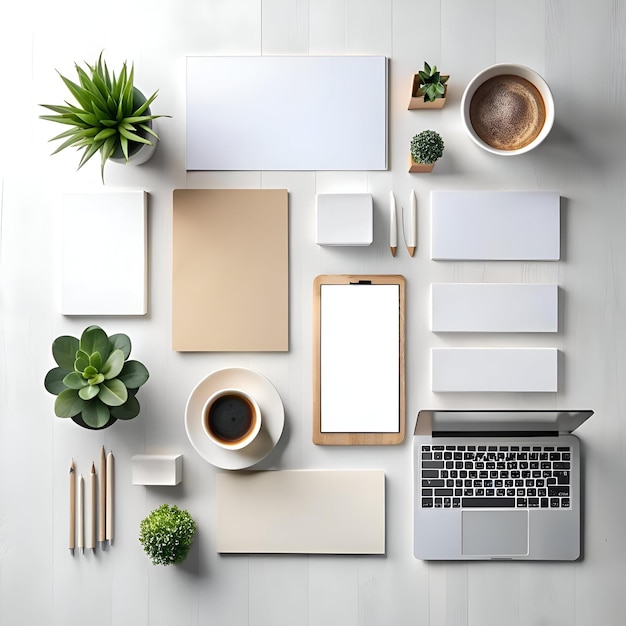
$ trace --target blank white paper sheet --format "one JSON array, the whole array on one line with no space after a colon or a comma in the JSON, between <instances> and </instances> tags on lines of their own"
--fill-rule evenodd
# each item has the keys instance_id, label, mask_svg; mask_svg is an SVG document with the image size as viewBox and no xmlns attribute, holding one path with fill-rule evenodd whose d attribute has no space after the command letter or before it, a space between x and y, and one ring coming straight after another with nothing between
<instances>
[{"instance_id":1,"label":"blank white paper sheet","mask_svg":"<svg viewBox=\"0 0 626 626\"><path fill-rule=\"evenodd\" d=\"M383 470L284 470L240 473L221 473L217 475L217 551L221 553L376 554L385 554L385 478Z\"/></svg>"},{"instance_id":2,"label":"blank white paper sheet","mask_svg":"<svg viewBox=\"0 0 626 626\"><path fill-rule=\"evenodd\" d=\"M385 170L387 166L387 58L379 56L191 56L187 58L186 170Z\"/></svg>"},{"instance_id":3,"label":"blank white paper sheet","mask_svg":"<svg viewBox=\"0 0 626 626\"><path fill-rule=\"evenodd\" d=\"M549 348L432 348L432 392L556 392L558 380L558 349Z\"/></svg>"},{"instance_id":4,"label":"blank white paper sheet","mask_svg":"<svg viewBox=\"0 0 626 626\"><path fill-rule=\"evenodd\" d=\"M431 226L431 258L437 260L535 260L554 261L560 259L560 196L558 192L548 191L455 191L433 190L431 194L432 221Z\"/></svg>"},{"instance_id":5,"label":"blank white paper sheet","mask_svg":"<svg viewBox=\"0 0 626 626\"><path fill-rule=\"evenodd\" d=\"M143 315L147 313L147 194L143 191L71 193L63 196L61 225L62 231L62 281L61 312L65 315Z\"/></svg>"},{"instance_id":6,"label":"blank white paper sheet","mask_svg":"<svg viewBox=\"0 0 626 626\"><path fill-rule=\"evenodd\" d=\"M433 332L558 332L558 286L554 284L435 283L431 285L431 328Z\"/></svg>"}]
</instances>

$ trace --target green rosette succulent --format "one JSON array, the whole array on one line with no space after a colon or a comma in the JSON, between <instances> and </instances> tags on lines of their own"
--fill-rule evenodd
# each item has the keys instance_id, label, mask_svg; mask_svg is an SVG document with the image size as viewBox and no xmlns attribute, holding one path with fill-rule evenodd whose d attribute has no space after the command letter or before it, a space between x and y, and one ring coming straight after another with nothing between
<instances>
[{"instance_id":1,"label":"green rosette succulent","mask_svg":"<svg viewBox=\"0 0 626 626\"><path fill-rule=\"evenodd\" d=\"M131 420L139 414L140 406L136 396L137 390L149 379L149 372L143 364L135 360L127 360L131 351L131 342L128 336L120 333L109 337L99 326L88 326L79 339L72 336L60 336L52 343L52 353L57 366L47 373L44 384L47 391L57 396L54 407L56 417L70 418L93 429L104 428L118 419Z\"/></svg>"},{"instance_id":2,"label":"green rosette succulent","mask_svg":"<svg viewBox=\"0 0 626 626\"><path fill-rule=\"evenodd\" d=\"M154 565L176 565L185 560L188 555L196 529L196 524L187 510L181 510L175 505L163 504L148 515L140 524L140 530L139 541Z\"/></svg>"}]
</instances>

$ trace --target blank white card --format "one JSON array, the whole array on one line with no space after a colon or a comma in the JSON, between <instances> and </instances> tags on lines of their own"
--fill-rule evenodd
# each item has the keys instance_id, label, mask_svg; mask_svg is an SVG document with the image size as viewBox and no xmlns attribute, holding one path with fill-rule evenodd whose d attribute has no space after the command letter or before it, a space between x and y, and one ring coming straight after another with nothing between
<instances>
[{"instance_id":1,"label":"blank white card","mask_svg":"<svg viewBox=\"0 0 626 626\"><path fill-rule=\"evenodd\" d=\"M558 332L558 286L554 284L517 284L457 283L437 283L431 285L431 330L435 332Z\"/></svg>"},{"instance_id":2,"label":"blank white card","mask_svg":"<svg viewBox=\"0 0 626 626\"><path fill-rule=\"evenodd\" d=\"M187 142L186 146L187 170L383 170L387 168L387 58L380 56L217 56L217 57L187 57Z\"/></svg>"},{"instance_id":3,"label":"blank white card","mask_svg":"<svg viewBox=\"0 0 626 626\"><path fill-rule=\"evenodd\" d=\"M432 392L556 392L558 379L558 349L549 348L443 348L432 350Z\"/></svg>"},{"instance_id":4,"label":"blank white card","mask_svg":"<svg viewBox=\"0 0 626 626\"><path fill-rule=\"evenodd\" d=\"M449 191L437 190L431 192L432 224L431 257L436 260L558 260L560 256L560 196L556 191Z\"/></svg>"},{"instance_id":5,"label":"blank white card","mask_svg":"<svg viewBox=\"0 0 626 626\"><path fill-rule=\"evenodd\" d=\"M62 215L62 283L61 312L65 315L144 315L147 311L147 194L143 191L122 192L72 193L64 195Z\"/></svg>"}]
</instances>

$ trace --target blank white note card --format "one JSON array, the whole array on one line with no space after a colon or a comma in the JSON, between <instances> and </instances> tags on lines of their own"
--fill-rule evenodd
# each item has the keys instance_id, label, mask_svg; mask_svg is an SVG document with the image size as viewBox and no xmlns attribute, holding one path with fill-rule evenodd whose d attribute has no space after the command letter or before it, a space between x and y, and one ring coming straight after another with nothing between
<instances>
[{"instance_id":1,"label":"blank white note card","mask_svg":"<svg viewBox=\"0 0 626 626\"><path fill-rule=\"evenodd\" d=\"M558 349L549 348L432 348L432 392L556 392L558 380Z\"/></svg>"},{"instance_id":2,"label":"blank white note card","mask_svg":"<svg viewBox=\"0 0 626 626\"><path fill-rule=\"evenodd\" d=\"M560 196L558 192L548 191L450 191L436 190L431 192L432 227L431 238L431 257L436 260L558 260L560 256Z\"/></svg>"},{"instance_id":3,"label":"blank white note card","mask_svg":"<svg viewBox=\"0 0 626 626\"><path fill-rule=\"evenodd\" d=\"M387 58L380 56L212 56L187 58L186 170L383 170L387 168Z\"/></svg>"},{"instance_id":4,"label":"blank white note card","mask_svg":"<svg viewBox=\"0 0 626 626\"><path fill-rule=\"evenodd\" d=\"M62 287L61 312L65 315L143 315L147 313L147 194L143 191L72 193L64 195L62 211Z\"/></svg>"},{"instance_id":5,"label":"blank white note card","mask_svg":"<svg viewBox=\"0 0 626 626\"><path fill-rule=\"evenodd\" d=\"M517 284L457 283L437 283L431 285L431 328L433 332L558 332L558 286L554 284Z\"/></svg>"}]
</instances>

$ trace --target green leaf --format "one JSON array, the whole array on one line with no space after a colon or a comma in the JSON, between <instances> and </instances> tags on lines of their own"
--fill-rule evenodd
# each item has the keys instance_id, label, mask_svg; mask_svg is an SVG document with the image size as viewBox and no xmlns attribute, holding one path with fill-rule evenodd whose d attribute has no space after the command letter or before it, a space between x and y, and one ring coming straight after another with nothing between
<instances>
[{"instance_id":1,"label":"green leaf","mask_svg":"<svg viewBox=\"0 0 626 626\"><path fill-rule=\"evenodd\" d=\"M126 386L129 389L137 389L147 382L149 377L149 373L146 367L141 362L134 360L130 360L125 363L123 368L118 377Z\"/></svg>"},{"instance_id":2,"label":"green leaf","mask_svg":"<svg viewBox=\"0 0 626 626\"><path fill-rule=\"evenodd\" d=\"M128 392L126 387L122 381L118 379L114 379L112 380L104 381L100 388L98 398L104 403L109 406L119 406L125 403L128 398Z\"/></svg>"},{"instance_id":3,"label":"green leaf","mask_svg":"<svg viewBox=\"0 0 626 626\"><path fill-rule=\"evenodd\" d=\"M79 390L88 385L87 381L83 377L82 375L76 372L69 372L64 378L62 382L68 388L72 389Z\"/></svg>"},{"instance_id":4,"label":"green leaf","mask_svg":"<svg viewBox=\"0 0 626 626\"><path fill-rule=\"evenodd\" d=\"M61 336L54 340L52 347L52 352L55 362L61 367L67 370L72 371L74 368L74 363L79 346L79 342L77 338L70 336Z\"/></svg>"},{"instance_id":5,"label":"green leaf","mask_svg":"<svg viewBox=\"0 0 626 626\"><path fill-rule=\"evenodd\" d=\"M88 385L78 391L80 398L86 401L91 400L97 396L101 388L97 385Z\"/></svg>"},{"instance_id":6,"label":"green leaf","mask_svg":"<svg viewBox=\"0 0 626 626\"><path fill-rule=\"evenodd\" d=\"M129 393L128 400L124 404L110 409L111 415L118 419L127 420L135 418L140 413L140 405L134 394Z\"/></svg>"},{"instance_id":7,"label":"green leaf","mask_svg":"<svg viewBox=\"0 0 626 626\"><path fill-rule=\"evenodd\" d=\"M57 367L50 370L47 374L44 380L44 385L46 390L53 395L57 395L66 389L66 385L62 382L69 371L61 367Z\"/></svg>"},{"instance_id":8,"label":"green leaf","mask_svg":"<svg viewBox=\"0 0 626 626\"><path fill-rule=\"evenodd\" d=\"M116 378L122 370L125 358L122 350L116 349L110 355L103 365L100 371L104 376L108 380Z\"/></svg>"},{"instance_id":9,"label":"green leaf","mask_svg":"<svg viewBox=\"0 0 626 626\"><path fill-rule=\"evenodd\" d=\"M81 413L87 404L79 397L77 389L66 389L57 396L54 407L55 413L58 417L62 417L66 418L71 417Z\"/></svg>"},{"instance_id":10,"label":"green leaf","mask_svg":"<svg viewBox=\"0 0 626 626\"><path fill-rule=\"evenodd\" d=\"M101 369L102 365L102 360L101 355L99 352L95 352L89 356L89 365L97 369L98 371Z\"/></svg>"},{"instance_id":11,"label":"green leaf","mask_svg":"<svg viewBox=\"0 0 626 626\"><path fill-rule=\"evenodd\" d=\"M109 408L97 399L95 399L85 404L85 407L82 412L83 421L89 426L93 428L102 428L107 424L110 418L110 413Z\"/></svg>"},{"instance_id":12,"label":"green leaf","mask_svg":"<svg viewBox=\"0 0 626 626\"><path fill-rule=\"evenodd\" d=\"M87 381L89 385L93 386L97 386L101 384L105 379L104 375L100 373L98 373L94 375L90 377L89 377Z\"/></svg>"},{"instance_id":13,"label":"green leaf","mask_svg":"<svg viewBox=\"0 0 626 626\"><path fill-rule=\"evenodd\" d=\"M88 365L88 366L84 368L82 375L83 377L88 379L98 375L99 373L98 369L90 365Z\"/></svg>"},{"instance_id":14,"label":"green leaf","mask_svg":"<svg viewBox=\"0 0 626 626\"><path fill-rule=\"evenodd\" d=\"M122 350L125 360L130 356L132 345L130 339L127 335L122 333L118 333L110 336L109 340L112 350Z\"/></svg>"},{"instance_id":15,"label":"green leaf","mask_svg":"<svg viewBox=\"0 0 626 626\"><path fill-rule=\"evenodd\" d=\"M104 331L100 327L94 326L90 326L82 333L80 341L80 349L90 355L96 352L100 353L102 360L106 361L110 352L110 346L108 337Z\"/></svg>"}]
</instances>

